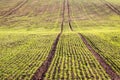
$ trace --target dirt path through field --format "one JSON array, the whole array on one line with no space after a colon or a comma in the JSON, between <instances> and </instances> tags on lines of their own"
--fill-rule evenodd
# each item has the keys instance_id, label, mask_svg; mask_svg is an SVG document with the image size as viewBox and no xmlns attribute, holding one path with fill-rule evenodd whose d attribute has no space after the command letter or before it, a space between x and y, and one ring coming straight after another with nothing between
<instances>
[{"instance_id":1,"label":"dirt path through field","mask_svg":"<svg viewBox=\"0 0 120 80\"><path fill-rule=\"evenodd\" d=\"M10 15L19 9L26 3L28 2L28 0L24 0L11 9L4 14L3 17L0 18L1 19Z\"/></svg>"},{"instance_id":2,"label":"dirt path through field","mask_svg":"<svg viewBox=\"0 0 120 80\"><path fill-rule=\"evenodd\" d=\"M35 73L33 77L32 76L32 80L43 80L46 72L47 72L48 69L50 65L55 54L55 53L59 39L62 33L59 33L51 48L51 49L47 58L39 68Z\"/></svg>"},{"instance_id":3,"label":"dirt path through field","mask_svg":"<svg viewBox=\"0 0 120 80\"><path fill-rule=\"evenodd\" d=\"M68 23L71 31L73 31L72 25L71 24L71 20L70 11L70 7L69 0L66 0L68 13Z\"/></svg>"},{"instance_id":4,"label":"dirt path through field","mask_svg":"<svg viewBox=\"0 0 120 80\"><path fill-rule=\"evenodd\" d=\"M62 11L63 9L62 13L62 17L61 28L61 32L63 32L63 28L65 19L65 2L66 4L65 0L63 1L63 5L62 9L63 7Z\"/></svg>"},{"instance_id":5,"label":"dirt path through field","mask_svg":"<svg viewBox=\"0 0 120 80\"><path fill-rule=\"evenodd\" d=\"M111 80L120 80L120 76L118 75L117 74L104 60L95 50L91 47L85 38L81 33L78 33L84 43L88 49L95 57L100 64L104 69L109 76L110 76ZM67 0L68 9L68 13L69 21L70 25L69 25L71 29L72 32L73 30L73 29L71 25L70 11L69 6L69 1Z\"/></svg>"},{"instance_id":6,"label":"dirt path through field","mask_svg":"<svg viewBox=\"0 0 120 80\"><path fill-rule=\"evenodd\" d=\"M43 63L38 69L35 73L32 78L32 80L43 80L46 72L47 72L48 69L54 57L57 46L57 45L59 41L60 36L62 35L64 23L64 19L65 9L65 0L63 2L62 16L61 27L61 32L59 33L52 46L48 56L47 58Z\"/></svg>"},{"instance_id":7,"label":"dirt path through field","mask_svg":"<svg viewBox=\"0 0 120 80\"><path fill-rule=\"evenodd\" d=\"M85 38L81 33L78 33L84 43L89 50L95 57L100 64L104 69L109 76L110 76L111 80L120 80L120 76L118 75L117 74L104 60L96 51L92 48Z\"/></svg>"}]
</instances>

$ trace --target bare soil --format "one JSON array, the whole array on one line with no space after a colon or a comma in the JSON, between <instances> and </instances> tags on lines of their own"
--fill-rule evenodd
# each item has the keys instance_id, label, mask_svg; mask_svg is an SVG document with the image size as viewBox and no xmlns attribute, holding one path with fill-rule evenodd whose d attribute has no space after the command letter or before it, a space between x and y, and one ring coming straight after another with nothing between
<instances>
[{"instance_id":1,"label":"bare soil","mask_svg":"<svg viewBox=\"0 0 120 80\"><path fill-rule=\"evenodd\" d=\"M117 14L120 15L120 11L112 5L108 3L105 4L113 11Z\"/></svg>"}]
</instances>

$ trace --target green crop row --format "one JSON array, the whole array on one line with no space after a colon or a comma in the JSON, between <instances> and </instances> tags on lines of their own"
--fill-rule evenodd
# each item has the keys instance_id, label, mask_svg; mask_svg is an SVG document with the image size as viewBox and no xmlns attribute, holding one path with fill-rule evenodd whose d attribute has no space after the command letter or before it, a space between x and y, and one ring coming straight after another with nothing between
<instances>
[{"instance_id":1,"label":"green crop row","mask_svg":"<svg viewBox=\"0 0 120 80\"><path fill-rule=\"evenodd\" d=\"M14 80L12 79L18 80L22 80L20 79L24 80L31 79L31 78L35 72L41 65L44 61L45 59L46 61L47 55L48 55L51 48L51 46L57 35L58 34L11 34L5 35L1 34L0 37L0 80L6 80L4 79Z\"/></svg>"},{"instance_id":2,"label":"green crop row","mask_svg":"<svg viewBox=\"0 0 120 80\"><path fill-rule=\"evenodd\" d=\"M120 19L119 15L114 12L115 11L106 6L104 0L98 0L93 0L89 1L89 3L87 2L88 0L81 1L77 0L78 1L72 0L71 1L71 14L73 21L72 20L73 29L78 32L80 32L86 36L86 38L91 45L103 58L120 76L120 59L119 61L120 55L119 57L120 49L120 32L119 34L120 28ZM110 2L118 11L119 9L119 4L115 4L114 0L105 0L106 1ZM76 9L73 8L77 7L76 8ZM75 5L76 3L76 7Z\"/></svg>"},{"instance_id":3,"label":"green crop row","mask_svg":"<svg viewBox=\"0 0 120 80\"><path fill-rule=\"evenodd\" d=\"M109 77L92 54L87 48L82 41L79 36L80 35L78 35L74 33L66 33L62 34L62 35L58 44L56 52L52 62L45 76L45 80L60 80L58 79L63 80L87 80L89 79L100 80L104 79L103 80L109 79Z\"/></svg>"},{"instance_id":4,"label":"green crop row","mask_svg":"<svg viewBox=\"0 0 120 80\"><path fill-rule=\"evenodd\" d=\"M101 32L103 33L86 33L84 34L86 37L88 41L91 45L101 56L102 58L103 56L103 59L117 72L120 76L120 59L119 61L120 57L120 54L119 56L120 52L120 33L118 32L111 32L107 33Z\"/></svg>"}]
</instances>

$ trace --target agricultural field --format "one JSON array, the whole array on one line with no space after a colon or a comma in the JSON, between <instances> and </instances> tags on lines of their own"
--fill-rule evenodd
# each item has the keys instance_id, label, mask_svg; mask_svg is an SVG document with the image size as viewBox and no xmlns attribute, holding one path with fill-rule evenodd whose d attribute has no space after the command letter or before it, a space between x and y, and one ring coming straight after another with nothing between
<instances>
[{"instance_id":1,"label":"agricultural field","mask_svg":"<svg viewBox=\"0 0 120 80\"><path fill-rule=\"evenodd\" d=\"M78 34L77 36L76 33L63 33L61 36L61 37L58 44L55 56L53 59L53 62L52 62L50 67L47 73L46 72L46 76L45 79L48 80L59 80L57 79L63 80L61 79L66 80L71 80L76 79L74 80L89 79L97 79L95 80L102 79L100 80L104 79L108 80L110 79L109 76L108 76L100 65L95 58L90 52L84 44L80 38Z\"/></svg>"},{"instance_id":2,"label":"agricultural field","mask_svg":"<svg viewBox=\"0 0 120 80\"><path fill-rule=\"evenodd\" d=\"M6 79L8 80L13 79L17 80L20 79L18 80L25 79L30 79L35 71L36 71L43 62L47 57L47 56L49 53L51 46L53 42L56 37L56 34L29 34L23 33L19 34L17 33L15 34L12 33L8 34L3 34L5 35L1 34L0 37L0 79L2 80ZM5 36L7 37L4 37Z\"/></svg>"},{"instance_id":3,"label":"agricultural field","mask_svg":"<svg viewBox=\"0 0 120 80\"><path fill-rule=\"evenodd\" d=\"M115 32L117 33L113 32L102 33L104 32L100 33L95 33L95 36L94 34L90 34L89 32L89 34L85 34L86 36L87 39L88 37L88 41L99 54L100 52L100 54L106 61L107 63L108 61L109 66L110 64L112 68L119 74L120 74L120 59L119 61L120 55L119 56L120 52L120 43L119 45L120 41L120 33L118 32L119 33ZM107 54L104 54L105 53Z\"/></svg>"},{"instance_id":4,"label":"agricultural field","mask_svg":"<svg viewBox=\"0 0 120 80\"><path fill-rule=\"evenodd\" d=\"M0 80L120 80L120 0L0 0Z\"/></svg>"}]
</instances>

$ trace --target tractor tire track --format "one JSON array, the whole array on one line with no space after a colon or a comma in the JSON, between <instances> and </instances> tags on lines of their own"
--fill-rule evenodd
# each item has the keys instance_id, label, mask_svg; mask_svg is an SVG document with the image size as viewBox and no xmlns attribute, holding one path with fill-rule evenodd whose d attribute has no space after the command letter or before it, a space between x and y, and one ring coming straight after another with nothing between
<instances>
[{"instance_id":1,"label":"tractor tire track","mask_svg":"<svg viewBox=\"0 0 120 80\"><path fill-rule=\"evenodd\" d=\"M28 2L28 0L24 0L21 2L13 8L6 12L0 19L6 17L10 15L19 9L26 3Z\"/></svg>"},{"instance_id":2,"label":"tractor tire track","mask_svg":"<svg viewBox=\"0 0 120 80\"><path fill-rule=\"evenodd\" d=\"M110 16L110 15L112 15L112 13L115 13L112 11L104 3L103 5L97 5L98 4L92 3L93 6L94 6L94 9L96 9L95 13L96 13L97 17L99 17L99 19L103 19L104 18L104 16L108 16L108 15ZM106 11L109 9L111 12ZM112 12L112 13L111 12Z\"/></svg>"},{"instance_id":3,"label":"tractor tire track","mask_svg":"<svg viewBox=\"0 0 120 80\"><path fill-rule=\"evenodd\" d=\"M70 7L69 0L66 1L67 3L68 15L68 20L69 26L71 31L73 31L72 25L71 24L71 20L70 11Z\"/></svg>"},{"instance_id":4,"label":"tractor tire track","mask_svg":"<svg viewBox=\"0 0 120 80\"><path fill-rule=\"evenodd\" d=\"M32 80L43 80L46 72L47 72L48 69L50 65L55 54L55 53L59 39L62 33L59 33L51 48L51 49L47 58L43 63L38 69L35 73L32 78Z\"/></svg>"},{"instance_id":5,"label":"tractor tire track","mask_svg":"<svg viewBox=\"0 0 120 80\"><path fill-rule=\"evenodd\" d=\"M109 76L110 76L111 80L120 80L120 76L109 66L101 56L97 53L87 41L85 37L80 33L78 33L84 43L88 49L95 57L100 64L104 69Z\"/></svg>"},{"instance_id":6,"label":"tractor tire track","mask_svg":"<svg viewBox=\"0 0 120 80\"><path fill-rule=\"evenodd\" d=\"M120 80L120 76L110 67L98 53L91 47L85 38L82 34L78 33L84 43L88 49L95 57L100 64L104 69L109 76L110 76L111 80ZM70 25L69 25L71 29L72 32L73 30L73 29L71 25L70 11L68 10L70 10L69 7L69 1L67 0L68 13L69 21Z\"/></svg>"},{"instance_id":7,"label":"tractor tire track","mask_svg":"<svg viewBox=\"0 0 120 80\"><path fill-rule=\"evenodd\" d=\"M109 8L117 14L120 15L120 11L115 7L111 4L109 3L105 3Z\"/></svg>"},{"instance_id":8,"label":"tractor tire track","mask_svg":"<svg viewBox=\"0 0 120 80\"><path fill-rule=\"evenodd\" d=\"M52 46L48 56L47 58L43 63L34 74L31 80L43 80L46 72L47 72L48 69L51 64L54 57L57 46L58 43L61 35L62 35L64 23L64 19L65 9L65 0L63 2L62 16L61 28L61 32L59 33Z\"/></svg>"},{"instance_id":9,"label":"tractor tire track","mask_svg":"<svg viewBox=\"0 0 120 80\"><path fill-rule=\"evenodd\" d=\"M117 14L120 15L120 10L119 10L110 3L104 0L105 1L101 0L101 2L102 2L110 9Z\"/></svg>"},{"instance_id":10,"label":"tractor tire track","mask_svg":"<svg viewBox=\"0 0 120 80\"><path fill-rule=\"evenodd\" d=\"M65 19L65 5L66 1L64 0L63 3L63 7L62 12L63 10L62 14L62 18L61 27L61 34L63 32L63 28Z\"/></svg>"}]
</instances>

